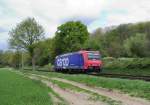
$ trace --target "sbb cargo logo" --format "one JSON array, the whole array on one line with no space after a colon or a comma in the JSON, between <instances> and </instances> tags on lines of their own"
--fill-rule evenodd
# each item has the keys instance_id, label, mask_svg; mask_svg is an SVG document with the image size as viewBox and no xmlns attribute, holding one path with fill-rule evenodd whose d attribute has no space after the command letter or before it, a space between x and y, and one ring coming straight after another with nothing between
<instances>
[{"instance_id":1,"label":"sbb cargo logo","mask_svg":"<svg viewBox=\"0 0 150 105\"><path fill-rule=\"evenodd\" d=\"M69 64L69 59L67 58L59 58L61 59L57 59L57 66L64 67L68 66Z\"/></svg>"}]
</instances>

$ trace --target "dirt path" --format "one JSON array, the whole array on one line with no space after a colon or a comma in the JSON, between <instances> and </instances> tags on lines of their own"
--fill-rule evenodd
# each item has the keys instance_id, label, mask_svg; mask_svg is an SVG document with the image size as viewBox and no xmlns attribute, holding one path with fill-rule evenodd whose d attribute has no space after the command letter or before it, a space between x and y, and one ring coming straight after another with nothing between
<instances>
[{"instance_id":1,"label":"dirt path","mask_svg":"<svg viewBox=\"0 0 150 105\"><path fill-rule=\"evenodd\" d=\"M63 104L64 105L64 102L60 99L50 92L49 95L53 101L53 105L59 105Z\"/></svg>"},{"instance_id":2,"label":"dirt path","mask_svg":"<svg viewBox=\"0 0 150 105\"><path fill-rule=\"evenodd\" d=\"M70 92L72 91L61 89L63 88L59 88L56 84L55 86L54 84L47 80L40 79L35 76L31 75L33 76L29 76L29 78L37 80L41 80L41 82L45 84L49 87L53 89L55 93L56 92L57 93L69 103L69 105L105 105L105 103L97 101L91 101L87 98L89 98L86 94L82 93Z\"/></svg>"},{"instance_id":3,"label":"dirt path","mask_svg":"<svg viewBox=\"0 0 150 105\"><path fill-rule=\"evenodd\" d=\"M83 84L72 81L66 80L67 79L56 78L52 78L52 79L67 83L71 84L78 87L88 90L90 90L90 91L98 93L98 94L106 96L118 101L121 101L123 105L150 105L150 102L147 101L143 99L132 97L128 95L113 91L110 91L106 89L96 88L90 87Z\"/></svg>"},{"instance_id":4,"label":"dirt path","mask_svg":"<svg viewBox=\"0 0 150 105\"><path fill-rule=\"evenodd\" d=\"M139 98L132 97L126 94L120 93L116 91L111 91L107 89L101 88L99 88L91 87L81 83L79 83L72 81L60 78L50 78L46 76L33 74L31 75L38 76L39 76L46 79L51 79L63 82L68 83L75 86L80 87L80 88L88 90L92 92L97 93L101 95L105 96L117 101L121 101L123 105L150 105L150 102L146 100ZM77 103L76 105L78 105ZM93 103L92 105L94 105ZM102 105L104 105L103 103Z\"/></svg>"}]
</instances>

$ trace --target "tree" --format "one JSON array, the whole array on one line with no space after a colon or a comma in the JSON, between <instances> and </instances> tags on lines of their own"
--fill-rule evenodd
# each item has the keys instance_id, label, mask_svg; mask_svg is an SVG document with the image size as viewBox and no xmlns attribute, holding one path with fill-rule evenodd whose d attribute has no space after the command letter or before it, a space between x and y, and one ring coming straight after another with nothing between
<instances>
[{"instance_id":1,"label":"tree","mask_svg":"<svg viewBox=\"0 0 150 105\"><path fill-rule=\"evenodd\" d=\"M147 41L146 36L145 34L139 34L141 33L137 34L136 35L131 37L124 42L124 46L126 51L129 56L136 57L142 57L146 56L146 45L145 47L146 43L146 39Z\"/></svg>"},{"instance_id":2,"label":"tree","mask_svg":"<svg viewBox=\"0 0 150 105\"><path fill-rule=\"evenodd\" d=\"M17 68L21 67L21 52L17 51L15 52L11 52L9 55L9 57L8 62L11 67Z\"/></svg>"},{"instance_id":3,"label":"tree","mask_svg":"<svg viewBox=\"0 0 150 105\"><path fill-rule=\"evenodd\" d=\"M52 64L51 60L52 62L51 58L52 58L51 54L52 56L52 40L53 39L49 38L48 39L41 41L37 43L36 43L35 47L36 45L35 52L37 52L39 53L36 53L35 57L36 56L35 58L37 63L37 65L42 66L47 65L50 61Z\"/></svg>"},{"instance_id":4,"label":"tree","mask_svg":"<svg viewBox=\"0 0 150 105\"><path fill-rule=\"evenodd\" d=\"M28 51L29 52L32 59L32 66L34 70L35 68L35 66L34 51L35 46L33 45L44 38L44 31L43 27L36 22L34 18L28 18L26 19L19 24L17 25L15 29L13 29L9 32L10 36L9 42L12 48L17 49L24 49Z\"/></svg>"},{"instance_id":5,"label":"tree","mask_svg":"<svg viewBox=\"0 0 150 105\"><path fill-rule=\"evenodd\" d=\"M83 47L85 48L83 49L87 49L101 51L99 52L103 54L103 56L107 56L106 49L105 50L106 46L105 46L107 43L105 39L106 35L105 37L104 32L101 28L99 28L97 29L92 33L91 33L89 38L86 42Z\"/></svg>"},{"instance_id":6,"label":"tree","mask_svg":"<svg viewBox=\"0 0 150 105\"><path fill-rule=\"evenodd\" d=\"M56 35L54 39L54 49L55 55L61 54L67 52L76 51L81 49L82 47L82 46L88 38L89 36L89 34L87 30L87 27L79 21L73 22L75 21L71 21L69 22L68 22L64 24L63 24L57 28Z\"/></svg>"},{"instance_id":7,"label":"tree","mask_svg":"<svg viewBox=\"0 0 150 105\"><path fill-rule=\"evenodd\" d=\"M3 59L2 61L3 56L3 52L4 51L0 50L0 66L4 65L3 64Z\"/></svg>"}]
</instances>

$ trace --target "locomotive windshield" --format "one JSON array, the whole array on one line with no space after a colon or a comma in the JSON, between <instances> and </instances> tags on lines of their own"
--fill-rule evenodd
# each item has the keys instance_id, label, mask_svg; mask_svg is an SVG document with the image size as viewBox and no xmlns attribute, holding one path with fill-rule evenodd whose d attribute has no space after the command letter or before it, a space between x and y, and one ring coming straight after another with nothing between
<instances>
[{"instance_id":1,"label":"locomotive windshield","mask_svg":"<svg viewBox=\"0 0 150 105\"><path fill-rule=\"evenodd\" d=\"M88 53L88 59L91 60L100 60L100 54L96 53Z\"/></svg>"}]
</instances>

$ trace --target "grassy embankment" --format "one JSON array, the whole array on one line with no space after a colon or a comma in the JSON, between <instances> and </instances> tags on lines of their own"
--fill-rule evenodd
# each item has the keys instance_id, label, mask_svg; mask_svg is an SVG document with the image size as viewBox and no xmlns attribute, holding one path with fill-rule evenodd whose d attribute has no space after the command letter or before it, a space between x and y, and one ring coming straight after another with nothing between
<instances>
[{"instance_id":1,"label":"grassy embankment","mask_svg":"<svg viewBox=\"0 0 150 105\"><path fill-rule=\"evenodd\" d=\"M111 73L122 74L135 75L142 76L142 75L146 76L150 76L150 58L121 58L105 57L107 58L103 58L103 64L104 64L103 66L104 70L103 68L103 73Z\"/></svg>"},{"instance_id":2,"label":"grassy embankment","mask_svg":"<svg viewBox=\"0 0 150 105\"><path fill-rule=\"evenodd\" d=\"M121 79L111 78L99 77L91 76L83 74L66 74L51 72L43 72L31 71L31 73L33 73L45 75L49 77L57 77L66 79L82 83L86 84L90 86L93 86L106 88L114 90L118 90L122 92L127 93L132 96L140 97L145 98L148 100L150 100L150 91L149 93L150 87L150 82L146 82L141 80L131 80ZM28 71L23 71L26 72Z\"/></svg>"},{"instance_id":3,"label":"grassy embankment","mask_svg":"<svg viewBox=\"0 0 150 105\"><path fill-rule=\"evenodd\" d=\"M21 75L17 74L14 72L9 71L6 69L0 69L0 104L3 105L53 105L53 101L49 94L49 93L54 95L55 96L61 98L49 88L42 84L40 81L32 80Z\"/></svg>"}]
</instances>

